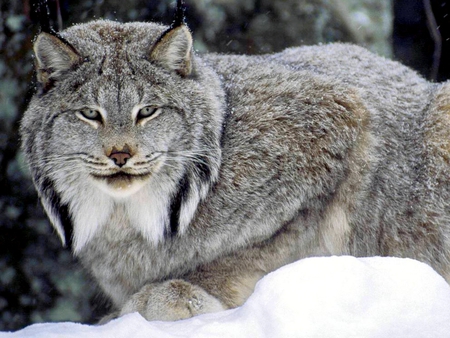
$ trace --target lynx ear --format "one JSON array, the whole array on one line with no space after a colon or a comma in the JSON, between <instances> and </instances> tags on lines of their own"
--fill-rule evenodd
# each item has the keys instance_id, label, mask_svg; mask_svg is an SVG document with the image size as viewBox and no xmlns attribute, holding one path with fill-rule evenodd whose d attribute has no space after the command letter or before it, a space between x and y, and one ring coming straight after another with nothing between
<instances>
[{"instance_id":1,"label":"lynx ear","mask_svg":"<svg viewBox=\"0 0 450 338\"><path fill-rule=\"evenodd\" d=\"M150 60L156 62L165 68L176 72L183 76L190 76L193 70L193 43L192 36L186 25L182 24L178 26L170 29L163 34L150 51Z\"/></svg>"},{"instance_id":2,"label":"lynx ear","mask_svg":"<svg viewBox=\"0 0 450 338\"><path fill-rule=\"evenodd\" d=\"M38 81L45 86L48 85L51 80L57 79L60 75L69 70L75 65L81 62L82 58L68 43L57 37L51 34L43 32L44 33L39 34L34 44L34 50L36 58L36 68Z\"/></svg>"}]
</instances>

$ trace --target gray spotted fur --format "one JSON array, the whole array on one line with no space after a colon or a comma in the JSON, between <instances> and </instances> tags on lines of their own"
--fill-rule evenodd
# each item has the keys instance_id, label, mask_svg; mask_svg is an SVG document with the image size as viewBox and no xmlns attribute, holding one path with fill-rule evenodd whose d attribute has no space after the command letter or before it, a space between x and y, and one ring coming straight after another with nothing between
<instances>
[{"instance_id":1,"label":"gray spotted fur","mask_svg":"<svg viewBox=\"0 0 450 338\"><path fill-rule=\"evenodd\" d=\"M410 257L430 264L449 281L450 173L450 84L431 84L401 64L374 55L360 47L344 44L292 48L278 54L261 56L193 55L189 31L183 26L172 29L152 23L119 24L105 20L70 27L60 34L63 39L42 34L35 43L40 90L33 98L22 120L23 147L44 208L63 241L68 240L68 230L73 229L74 252L113 302L117 312L111 316L137 311L148 319L172 320L237 306L243 303L261 277L283 265L305 257L321 255L389 256ZM94 178L93 174L118 172L124 170L145 175L145 181L110 187ZM124 168L118 168L107 155L111 148L126 145L132 149L133 155ZM142 125L137 124L133 114L144 105L162 107L161 114ZM102 113L103 123L83 120L76 112L86 107L98 109Z\"/></svg>"}]
</instances>

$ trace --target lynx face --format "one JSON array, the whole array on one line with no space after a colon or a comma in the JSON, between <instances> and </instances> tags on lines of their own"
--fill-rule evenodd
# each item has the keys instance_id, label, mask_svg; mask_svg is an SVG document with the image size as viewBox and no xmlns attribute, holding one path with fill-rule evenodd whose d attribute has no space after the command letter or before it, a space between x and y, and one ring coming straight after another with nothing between
<instances>
[{"instance_id":1,"label":"lynx face","mask_svg":"<svg viewBox=\"0 0 450 338\"><path fill-rule=\"evenodd\" d=\"M221 155L219 142L223 115L220 85L211 83L211 74L207 75L208 83L203 83L205 68L198 72L194 68L191 35L185 26L164 31L164 27L154 24L136 24L121 25L110 22L99 21L91 24L88 29L75 26L56 36L44 33L38 36L35 45L38 79L42 91L33 98L22 122L22 132L29 163L45 209L61 237L65 242L64 226L74 227L75 252L79 251L95 234L100 227L111 221L114 213L119 209L124 216L122 221L135 227L152 243L160 242L167 231L183 232L193 217L199 201L205 197L210 186L217 178Z\"/></svg>"},{"instance_id":2,"label":"lynx face","mask_svg":"<svg viewBox=\"0 0 450 338\"><path fill-rule=\"evenodd\" d=\"M53 155L56 155L53 164L60 161L61 173L55 172L55 178L63 187L68 176L73 176L75 180L87 180L100 189L115 198L127 197L135 193L147 184L153 179L180 179L187 156L201 155L201 150L191 149L192 143L185 141L194 138L188 132L189 116L156 93L155 89L151 90L128 81L121 81L124 88L106 88L105 84L111 81L102 77L80 88L80 94L59 114L54 119L50 142L60 144ZM64 193L65 188L61 188L59 192ZM61 135L71 135L62 139Z\"/></svg>"}]
</instances>

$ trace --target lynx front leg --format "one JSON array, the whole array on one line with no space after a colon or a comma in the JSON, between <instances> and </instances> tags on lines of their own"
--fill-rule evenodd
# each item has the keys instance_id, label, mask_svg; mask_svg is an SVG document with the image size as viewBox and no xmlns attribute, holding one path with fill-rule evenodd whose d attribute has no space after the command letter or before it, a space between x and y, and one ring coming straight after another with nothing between
<instances>
[{"instance_id":1,"label":"lynx front leg","mask_svg":"<svg viewBox=\"0 0 450 338\"><path fill-rule=\"evenodd\" d=\"M177 279L170 280L160 283L153 283L145 285L127 301L120 311L120 315L137 311L148 320L179 320L206 313L216 312L230 308L241 306L253 292L256 283L266 274L284 265L306 256L306 251L299 252L299 247L309 247L306 241L303 246L298 244L299 232L296 219L286 225L278 234L265 241L237 251L200 266L191 272Z\"/></svg>"},{"instance_id":2,"label":"lynx front leg","mask_svg":"<svg viewBox=\"0 0 450 338\"><path fill-rule=\"evenodd\" d=\"M143 287L139 292L135 293L125 305L121 309L120 315L135 312L139 312L142 316L148 320L163 320L167 321L185 319L201 314L221 311L225 309L224 305L216 298L209 294L204 289L183 280L175 279L160 283L148 284Z\"/></svg>"}]
</instances>

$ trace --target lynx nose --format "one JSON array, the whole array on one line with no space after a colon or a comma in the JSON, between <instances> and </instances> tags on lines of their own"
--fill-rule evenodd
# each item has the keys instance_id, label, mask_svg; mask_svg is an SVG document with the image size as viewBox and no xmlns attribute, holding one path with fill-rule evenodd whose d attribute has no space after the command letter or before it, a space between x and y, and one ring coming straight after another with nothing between
<instances>
[{"instance_id":1,"label":"lynx nose","mask_svg":"<svg viewBox=\"0 0 450 338\"><path fill-rule=\"evenodd\" d=\"M128 162L126 161L132 157L131 152L127 144L121 149L119 150L115 147L112 148L111 152L108 157L114 161L115 165L121 167L123 166Z\"/></svg>"}]
</instances>

